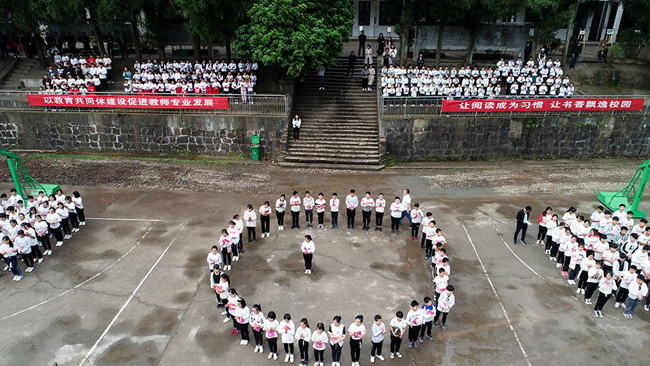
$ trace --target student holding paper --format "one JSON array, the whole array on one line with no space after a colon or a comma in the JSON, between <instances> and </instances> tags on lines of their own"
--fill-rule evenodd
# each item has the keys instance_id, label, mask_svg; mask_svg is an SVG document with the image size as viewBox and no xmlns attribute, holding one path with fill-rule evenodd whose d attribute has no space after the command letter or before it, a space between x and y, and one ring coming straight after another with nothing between
<instances>
[{"instance_id":1,"label":"student holding paper","mask_svg":"<svg viewBox=\"0 0 650 366\"><path fill-rule=\"evenodd\" d=\"M316 327L316 332L312 333L312 340L314 351L315 366L324 366L324 353L328 339L327 333L324 330L324 323L318 323Z\"/></svg>"},{"instance_id":2,"label":"student holding paper","mask_svg":"<svg viewBox=\"0 0 650 366\"><path fill-rule=\"evenodd\" d=\"M341 322L341 317L337 315L333 318L333 322L330 325L328 329L328 333L330 340L330 346L331 344L333 366L340 366L340 360L342 347L346 338L346 331L345 327Z\"/></svg>"},{"instance_id":3,"label":"student holding paper","mask_svg":"<svg viewBox=\"0 0 650 366\"><path fill-rule=\"evenodd\" d=\"M382 348L384 339L386 332L386 328L383 322L381 315L375 315L374 322L371 327L371 332L372 336L371 343L371 353L370 362L373 363L375 362L375 353L381 361L384 361L384 357L382 355Z\"/></svg>"},{"instance_id":4,"label":"student holding paper","mask_svg":"<svg viewBox=\"0 0 650 366\"><path fill-rule=\"evenodd\" d=\"M313 254L315 250L315 246L310 235L306 235L304 240L301 246L301 251L302 251L306 269L305 274L311 274Z\"/></svg>"},{"instance_id":5,"label":"student holding paper","mask_svg":"<svg viewBox=\"0 0 650 366\"><path fill-rule=\"evenodd\" d=\"M259 351L260 355L264 352L263 345L263 327L266 320L262 311L261 306L262 305L256 304L252 306L252 313L250 314L250 318L249 322L253 330L253 334L256 346L254 352L255 353Z\"/></svg>"},{"instance_id":6,"label":"student holding paper","mask_svg":"<svg viewBox=\"0 0 650 366\"><path fill-rule=\"evenodd\" d=\"M361 346L362 339L366 332L365 324L363 326L363 316L358 314L355 318L355 322L351 324L348 328L348 333L351 338L350 343L351 357L353 366L359 366L359 362Z\"/></svg>"},{"instance_id":7,"label":"student holding paper","mask_svg":"<svg viewBox=\"0 0 650 366\"><path fill-rule=\"evenodd\" d=\"M264 322L263 329L266 333L267 342L269 347L269 354L267 358L270 359L277 360L277 341L279 325L278 321L276 319L276 315L274 311L269 311L267 318Z\"/></svg>"}]
</instances>

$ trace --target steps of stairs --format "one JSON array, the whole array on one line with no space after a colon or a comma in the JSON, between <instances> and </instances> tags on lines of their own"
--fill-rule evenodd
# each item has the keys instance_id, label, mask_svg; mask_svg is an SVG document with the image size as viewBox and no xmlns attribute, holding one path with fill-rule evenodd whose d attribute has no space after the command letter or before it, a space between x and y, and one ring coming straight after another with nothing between
<instances>
[{"instance_id":1,"label":"steps of stairs","mask_svg":"<svg viewBox=\"0 0 650 366\"><path fill-rule=\"evenodd\" d=\"M369 159L360 157L340 158L333 159L327 156L318 156L313 154L308 156L293 156L289 155L284 158L284 162L300 162L307 163L307 162L336 164L352 164L375 165L379 165L380 163L379 159Z\"/></svg>"},{"instance_id":2,"label":"steps of stairs","mask_svg":"<svg viewBox=\"0 0 650 366\"><path fill-rule=\"evenodd\" d=\"M308 162L290 162L286 161L284 162L280 162L279 165L287 168L316 169L326 169L349 170L363 170L365 171L370 170L372 171L384 169L384 165L378 164L369 164L365 165L361 164L336 164L330 163Z\"/></svg>"}]
</instances>

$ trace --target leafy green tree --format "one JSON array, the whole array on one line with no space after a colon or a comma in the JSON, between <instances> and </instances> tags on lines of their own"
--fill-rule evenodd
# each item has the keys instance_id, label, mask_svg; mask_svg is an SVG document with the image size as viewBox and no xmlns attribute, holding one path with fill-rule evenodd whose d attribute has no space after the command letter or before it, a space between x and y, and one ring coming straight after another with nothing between
<instances>
[{"instance_id":1,"label":"leafy green tree","mask_svg":"<svg viewBox=\"0 0 650 366\"><path fill-rule=\"evenodd\" d=\"M241 57L254 59L266 65L275 65L280 68L287 68L287 74L296 77L302 76L307 70L316 68L321 64L332 67L343 50L343 44L348 38L353 22L353 8L349 0L258 0L249 11L250 23L241 26L237 31L237 39L233 44L234 51Z\"/></svg>"},{"instance_id":2,"label":"leafy green tree","mask_svg":"<svg viewBox=\"0 0 650 366\"><path fill-rule=\"evenodd\" d=\"M177 16L171 0L142 0L142 9L145 14L144 24L151 39L154 45L158 50L159 56L161 60L166 60L165 49L167 45L167 40L165 32L168 26L168 20Z\"/></svg>"},{"instance_id":3,"label":"leafy green tree","mask_svg":"<svg viewBox=\"0 0 650 366\"><path fill-rule=\"evenodd\" d=\"M224 44L226 49L226 55L227 59L231 60L231 48L230 44L237 28L248 22L246 11L251 8L252 0L237 1L227 0L174 0L175 5L180 9L185 19L185 27L189 33L209 44ZM195 57L198 57L197 51L195 46Z\"/></svg>"},{"instance_id":4,"label":"leafy green tree","mask_svg":"<svg viewBox=\"0 0 650 366\"><path fill-rule=\"evenodd\" d=\"M549 45L549 53L560 46L561 42L556 36L557 30L566 27L573 13L571 8L572 0L528 0L525 5L529 16L534 24L534 34L532 38L534 45Z\"/></svg>"}]
</instances>

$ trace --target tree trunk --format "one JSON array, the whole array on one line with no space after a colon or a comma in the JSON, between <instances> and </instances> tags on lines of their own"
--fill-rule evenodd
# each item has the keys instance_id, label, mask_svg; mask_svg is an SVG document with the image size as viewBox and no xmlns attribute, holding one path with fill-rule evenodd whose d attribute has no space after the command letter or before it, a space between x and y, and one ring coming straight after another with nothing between
<instances>
[{"instance_id":1,"label":"tree trunk","mask_svg":"<svg viewBox=\"0 0 650 366\"><path fill-rule=\"evenodd\" d=\"M231 57L231 42L230 35L226 35L225 47L226 55L226 62L228 62L233 59Z\"/></svg>"},{"instance_id":2,"label":"tree trunk","mask_svg":"<svg viewBox=\"0 0 650 366\"><path fill-rule=\"evenodd\" d=\"M400 29L399 40L399 62L400 66L404 66L408 56L409 42L409 29L410 31L409 25L405 24L400 24L399 31Z\"/></svg>"},{"instance_id":3,"label":"tree trunk","mask_svg":"<svg viewBox=\"0 0 650 366\"><path fill-rule=\"evenodd\" d=\"M440 62L442 50L442 46L444 30L444 23L440 23L437 43L436 56L436 63L435 61L436 68L440 68Z\"/></svg>"},{"instance_id":4,"label":"tree trunk","mask_svg":"<svg viewBox=\"0 0 650 366\"><path fill-rule=\"evenodd\" d=\"M47 61L45 55L43 51L43 41L38 32L37 31L35 39L36 45L36 50L38 57L39 64L43 70L47 70Z\"/></svg>"},{"instance_id":5,"label":"tree trunk","mask_svg":"<svg viewBox=\"0 0 650 366\"><path fill-rule=\"evenodd\" d=\"M207 43L208 49L208 54L210 59L214 59L215 57L214 49L214 45L211 43Z\"/></svg>"},{"instance_id":6,"label":"tree trunk","mask_svg":"<svg viewBox=\"0 0 650 366\"><path fill-rule=\"evenodd\" d=\"M104 53L107 53L104 47L103 38L104 40L101 29L97 23L93 22L93 28L96 35L100 56L103 56Z\"/></svg>"},{"instance_id":7,"label":"tree trunk","mask_svg":"<svg viewBox=\"0 0 650 366\"><path fill-rule=\"evenodd\" d=\"M475 41L477 33L477 25L473 23L470 29L470 41L467 49L467 53L465 61L466 66L467 65L471 65L471 64L473 60L473 56Z\"/></svg>"},{"instance_id":8,"label":"tree trunk","mask_svg":"<svg viewBox=\"0 0 650 366\"><path fill-rule=\"evenodd\" d=\"M200 53L201 41L199 36L198 35L194 35L196 36L193 36L193 55L195 60L200 60L201 58Z\"/></svg>"},{"instance_id":9,"label":"tree trunk","mask_svg":"<svg viewBox=\"0 0 650 366\"><path fill-rule=\"evenodd\" d=\"M131 27L133 38L134 47L136 60L141 60L142 58L142 52L140 38L139 31L137 23L137 17L134 15L132 18L131 23Z\"/></svg>"},{"instance_id":10,"label":"tree trunk","mask_svg":"<svg viewBox=\"0 0 650 366\"><path fill-rule=\"evenodd\" d=\"M562 65L566 65L567 63L570 45L570 41L575 23L575 19L577 15L578 4L579 0L576 0L571 10L571 14L567 28L567 32L565 38Z\"/></svg>"}]
</instances>

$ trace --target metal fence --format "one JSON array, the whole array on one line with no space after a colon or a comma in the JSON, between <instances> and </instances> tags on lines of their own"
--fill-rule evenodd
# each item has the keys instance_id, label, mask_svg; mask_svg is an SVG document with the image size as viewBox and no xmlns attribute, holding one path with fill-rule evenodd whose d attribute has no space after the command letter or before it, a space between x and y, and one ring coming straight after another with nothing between
<instances>
[{"instance_id":1,"label":"metal fence","mask_svg":"<svg viewBox=\"0 0 650 366\"><path fill-rule=\"evenodd\" d=\"M615 98L645 98L643 109L638 111L622 110L600 110L578 111L557 110L549 111L501 111L479 112L442 112L442 108L443 100L447 100L447 97L381 97L380 104L380 111L382 118L406 119L414 117L498 117L509 116L514 117L537 116L573 116L612 115L647 115L650 111L650 96L644 95L584 95L574 96L570 98L574 100L596 98L600 99ZM537 95L533 98L521 97L501 96L492 100L499 101L525 99L545 99ZM484 100L488 98L469 97L471 98L454 98L454 100L473 100L480 99Z\"/></svg>"},{"instance_id":2,"label":"metal fence","mask_svg":"<svg viewBox=\"0 0 650 366\"><path fill-rule=\"evenodd\" d=\"M29 105L27 94L35 94L35 92L15 91L1 91L0 96L0 110L25 111L64 112L94 112L119 113L164 114L188 114L211 115L250 115L287 116L289 112L288 95L247 94L248 103L243 103L242 96L237 94L220 94L215 96L228 98L228 109L173 109L125 108L64 107L53 106L49 107ZM92 93L98 96L133 96L133 94L119 93ZM160 96L175 96L178 94L163 94ZM192 95L183 94L177 96L192 97ZM199 94L195 97L203 97L208 96Z\"/></svg>"}]
</instances>

